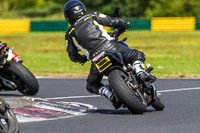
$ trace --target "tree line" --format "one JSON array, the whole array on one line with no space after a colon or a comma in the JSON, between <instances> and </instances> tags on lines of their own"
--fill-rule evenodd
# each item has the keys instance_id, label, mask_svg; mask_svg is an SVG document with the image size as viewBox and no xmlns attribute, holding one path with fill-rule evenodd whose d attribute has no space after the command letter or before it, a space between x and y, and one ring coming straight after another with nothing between
<instances>
[{"instance_id":1,"label":"tree line","mask_svg":"<svg viewBox=\"0 0 200 133\"><path fill-rule=\"evenodd\" d=\"M87 12L91 12L95 11L103 13L108 15L112 15L114 8L119 7L120 9L120 17L129 18L140 18L163 17L200 17L200 1L198 0L142 0L80 0L85 4L87 11ZM48 17L53 15L57 15L57 13L59 17L63 13L63 9L64 3L68 1L69 0L0 0L0 18L21 16L29 18L40 17Z\"/></svg>"}]
</instances>

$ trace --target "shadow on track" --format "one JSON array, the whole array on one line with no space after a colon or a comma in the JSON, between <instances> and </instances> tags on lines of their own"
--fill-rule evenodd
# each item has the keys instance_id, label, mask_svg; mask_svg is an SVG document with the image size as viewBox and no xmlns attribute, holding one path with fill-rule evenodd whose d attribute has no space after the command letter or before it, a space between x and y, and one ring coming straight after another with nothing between
<instances>
[{"instance_id":1,"label":"shadow on track","mask_svg":"<svg viewBox=\"0 0 200 133\"><path fill-rule=\"evenodd\" d=\"M117 110L111 109L99 109L91 111L93 113L103 114L107 114L122 115L131 115L129 114L133 115L132 114L128 109L121 109ZM148 112L152 112L156 110L152 109L147 109L144 113ZM138 115L137 113L136 115Z\"/></svg>"},{"instance_id":2,"label":"shadow on track","mask_svg":"<svg viewBox=\"0 0 200 133\"><path fill-rule=\"evenodd\" d=\"M2 96L8 97L12 97L10 96L15 97L23 97L25 95L19 94L0 94L0 98L1 96L4 97Z\"/></svg>"}]
</instances>

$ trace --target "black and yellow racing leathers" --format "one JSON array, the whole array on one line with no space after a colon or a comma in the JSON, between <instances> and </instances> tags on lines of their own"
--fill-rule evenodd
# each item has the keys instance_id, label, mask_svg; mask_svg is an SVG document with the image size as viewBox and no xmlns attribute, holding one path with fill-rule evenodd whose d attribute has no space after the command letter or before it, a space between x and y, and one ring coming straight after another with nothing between
<instances>
[{"instance_id":1,"label":"black and yellow racing leathers","mask_svg":"<svg viewBox=\"0 0 200 133\"><path fill-rule=\"evenodd\" d=\"M106 15L98 13L91 13L93 14L89 14L85 15L78 20L72 25L69 28L66 33L65 37L67 49L68 54L71 61L76 62L84 63L86 60L90 60L103 51L108 50L115 50L121 53L123 57L125 62L129 62L132 63L136 61L137 60L144 62L145 60L145 55L141 52L135 49L130 49L129 47L122 45L116 41L113 37L110 36L104 28L103 26L113 27L118 28L124 30L126 27L126 23L122 20L118 18L110 17ZM98 94L98 88L99 88L104 85L101 82L103 75L99 73L94 64L95 63L92 63L89 75L87 79L87 85L86 87L89 92ZM84 55L81 55L78 53L80 50L84 52Z\"/></svg>"}]
</instances>

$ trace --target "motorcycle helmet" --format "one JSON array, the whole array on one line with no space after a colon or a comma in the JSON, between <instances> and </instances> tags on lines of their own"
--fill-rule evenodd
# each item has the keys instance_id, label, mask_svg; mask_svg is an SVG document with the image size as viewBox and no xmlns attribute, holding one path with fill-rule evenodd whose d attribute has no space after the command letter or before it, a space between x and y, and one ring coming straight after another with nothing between
<instances>
[{"instance_id":1,"label":"motorcycle helmet","mask_svg":"<svg viewBox=\"0 0 200 133\"><path fill-rule=\"evenodd\" d=\"M77 0L71 0L67 2L66 2L64 6L64 16L67 21L72 25L73 24L80 18L84 15L85 15L86 9L83 3Z\"/></svg>"}]
</instances>

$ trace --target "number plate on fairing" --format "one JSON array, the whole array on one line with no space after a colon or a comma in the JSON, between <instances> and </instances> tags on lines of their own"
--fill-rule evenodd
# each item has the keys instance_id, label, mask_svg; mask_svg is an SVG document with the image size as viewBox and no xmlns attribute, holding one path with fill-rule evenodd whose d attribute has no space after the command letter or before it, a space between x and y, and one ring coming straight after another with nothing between
<instances>
[{"instance_id":1,"label":"number plate on fairing","mask_svg":"<svg viewBox=\"0 0 200 133\"><path fill-rule=\"evenodd\" d=\"M107 56L105 57L99 61L96 65L96 66L100 73L107 69L108 67L112 65L112 63L108 57Z\"/></svg>"}]
</instances>

